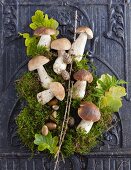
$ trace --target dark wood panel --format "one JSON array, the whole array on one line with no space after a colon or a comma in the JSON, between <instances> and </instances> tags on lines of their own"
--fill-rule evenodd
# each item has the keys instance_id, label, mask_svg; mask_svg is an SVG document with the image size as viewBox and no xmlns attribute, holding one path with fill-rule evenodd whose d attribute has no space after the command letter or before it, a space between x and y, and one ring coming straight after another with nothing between
<instances>
[{"instance_id":1,"label":"dark wood panel","mask_svg":"<svg viewBox=\"0 0 131 170\"><path fill-rule=\"evenodd\" d=\"M46 155L37 155L31 160L29 160L30 154L20 143L16 133L15 117L19 112L22 106L17 98L14 82L26 69L28 61L25 54L25 50L22 39L18 36L18 32L30 32L28 26L30 22L30 18L36 9L44 10L49 16L57 19L60 24L60 31L61 37L67 36L70 39L72 39L74 23L74 16L75 10L78 10L78 25L89 25L94 30L95 38L87 45L86 50L90 50L93 55L89 58L94 62L98 69L97 74L100 74L106 72L113 74L118 78L124 79L130 83L126 85L127 91L127 97L124 98L123 107L120 112L115 114L113 118L113 121L121 120L118 125L104 135L103 145L99 146L91 153L85 156L75 155L67 159L66 160L65 165L62 161L60 164L60 169L64 169L66 170L71 169L78 170L82 169L95 170L130 170L131 144L131 133L130 135L131 125L130 113L131 107L131 39L131 5L129 0L76 0L75 2L72 0L65 0L61 1L53 0L46 1L41 0L37 1L31 0L1 0L0 3L0 49L0 96L1 94L0 103L0 169L15 170L37 170L41 169L45 170L52 169L53 165L53 161Z\"/></svg>"}]
</instances>

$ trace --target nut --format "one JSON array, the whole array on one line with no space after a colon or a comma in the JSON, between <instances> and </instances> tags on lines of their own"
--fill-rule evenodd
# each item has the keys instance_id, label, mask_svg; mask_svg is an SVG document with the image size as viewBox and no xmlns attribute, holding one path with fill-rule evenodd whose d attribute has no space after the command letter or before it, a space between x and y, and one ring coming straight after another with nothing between
<instances>
[{"instance_id":1,"label":"nut","mask_svg":"<svg viewBox=\"0 0 131 170\"><path fill-rule=\"evenodd\" d=\"M55 118L57 117L57 112L55 110L52 114L52 117Z\"/></svg>"},{"instance_id":2,"label":"nut","mask_svg":"<svg viewBox=\"0 0 131 170\"><path fill-rule=\"evenodd\" d=\"M75 121L73 117L69 117L68 125L71 127L73 127L75 123Z\"/></svg>"},{"instance_id":3,"label":"nut","mask_svg":"<svg viewBox=\"0 0 131 170\"><path fill-rule=\"evenodd\" d=\"M49 130L55 130L57 126L56 123L50 122L45 124L47 125L45 126L47 126Z\"/></svg>"},{"instance_id":4,"label":"nut","mask_svg":"<svg viewBox=\"0 0 131 170\"><path fill-rule=\"evenodd\" d=\"M57 112L55 110L50 116L50 120L53 120L51 121L56 122Z\"/></svg>"},{"instance_id":5,"label":"nut","mask_svg":"<svg viewBox=\"0 0 131 170\"><path fill-rule=\"evenodd\" d=\"M47 136L49 131L47 126L45 124L42 128L42 132L41 130L42 134L42 135L46 136L46 134Z\"/></svg>"},{"instance_id":6,"label":"nut","mask_svg":"<svg viewBox=\"0 0 131 170\"><path fill-rule=\"evenodd\" d=\"M58 110L59 108L59 106L57 105L53 105L52 108L54 110Z\"/></svg>"}]
</instances>

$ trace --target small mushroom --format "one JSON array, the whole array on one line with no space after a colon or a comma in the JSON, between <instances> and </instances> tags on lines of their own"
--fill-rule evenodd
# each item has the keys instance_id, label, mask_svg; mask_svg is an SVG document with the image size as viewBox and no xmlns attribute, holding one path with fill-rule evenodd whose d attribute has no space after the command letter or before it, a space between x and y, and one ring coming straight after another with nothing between
<instances>
[{"instance_id":1,"label":"small mushroom","mask_svg":"<svg viewBox=\"0 0 131 170\"><path fill-rule=\"evenodd\" d=\"M66 70L67 65L63 60L63 58L66 52L65 51L65 50L69 50L71 48L71 44L69 40L65 38L59 38L61 39L57 39L53 41L52 41L51 45L51 49L57 50L58 52L58 58L56 59L54 64L53 67L54 72L59 75L61 74L62 70Z\"/></svg>"},{"instance_id":2,"label":"small mushroom","mask_svg":"<svg viewBox=\"0 0 131 170\"><path fill-rule=\"evenodd\" d=\"M69 117L68 125L71 127L73 127L75 123L75 119L73 117Z\"/></svg>"},{"instance_id":3,"label":"small mushroom","mask_svg":"<svg viewBox=\"0 0 131 170\"><path fill-rule=\"evenodd\" d=\"M34 31L34 35L36 36L40 36L41 37L38 43L38 46L47 46L45 47L50 48L51 40L51 36L49 35L53 35L56 34L56 30L55 30L51 28L40 27L38 28Z\"/></svg>"},{"instance_id":4,"label":"small mushroom","mask_svg":"<svg viewBox=\"0 0 131 170\"><path fill-rule=\"evenodd\" d=\"M45 136L48 135L49 131L47 126L45 124L42 128L41 132L43 133L41 134Z\"/></svg>"},{"instance_id":5,"label":"small mushroom","mask_svg":"<svg viewBox=\"0 0 131 170\"><path fill-rule=\"evenodd\" d=\"M92 39L93 37L93 33L91 29L87 27L83 27L85 26L77 28L76 33L80 34L78 37L73 43L69 51L69 54L75 57L74 58L74 59L79 62L80 60L81 62L84 51L87 40L88 39Z\"/></svg>"},{"instance_id":6,"label":"small mushroom","mask_svg":"<svg viewBox=\"0 0 131 170\"><path fill-rule=\"evenodd\" d=\"M59 106L58 105L54 105L53 104L52 109L57 111L59 108Z\"/></svg>"},{"instance_id":7,"label":"small mushroom","mask_svg":"<svg viewBox=\"0 0 131 170\"><path fill-rule=\"evenodd\" d=\"M82 102L79 109L78 110L78 114L80 118L82 118L81 122L80 123L77 128L81 128L85 130L87 134L88 132L89 134L89 132L92 127L93 123L98 121L100 119L101 115L99 109L96 105L91 102Z\"/></svg>"},{"instance_id":8,"label":"small mushroom","mask_svg":"<svg viewBox=\"0 0 131 170\"><path fill-rule=\"evenodd\" d=\"M75 73L74 74L73 76L76 81L77 79L77 81L73 86L73 92L72 97L73 99L77 99L78 98L83 99L85 95L87 82L90 83L93 81L93 77L91 73L89 71L82 69L80 70Z\"/></svg>"},{"instance_id":9,"label":"small mushroom","mask_svg":"<svg viewBox=\"0 0 131 170\"><path fill-rule=\"evenodd\" d=\"M47 126L49 130L55 130L57 126L56 123L50 122L45 124L47 125L45 126Z\"/></svg>"},{"instance_id":10,"label":"small mushroom","mask_svg":"<svg viewBox=\"0 0 131 170\"><path fill-rule=\"evenodd\" d=\"M47 73L43 66L43 65L47 64L50 60L44 56L37 56L35 57L34 57L29 61L28 66L29 71L32 71L37 69L40 79L42 86L47 89L49 88L49 85L53 80Z\"/></svg>"},{"instance_id":11,"label":"small mushroom","mask_svg":"<svg viewBox=\"0 0 131 170\"><path fill-rule=\"evenodd\" d=\"M45 90L37 94L37 98L38 102L42 104L43 105L47 103L52 99L54 98L52 97L56 97L58 100L62 101L64 99L65 95L65 90L61 83L57 82L51 82L48 90Z\"/></svg>"}]
</instances>

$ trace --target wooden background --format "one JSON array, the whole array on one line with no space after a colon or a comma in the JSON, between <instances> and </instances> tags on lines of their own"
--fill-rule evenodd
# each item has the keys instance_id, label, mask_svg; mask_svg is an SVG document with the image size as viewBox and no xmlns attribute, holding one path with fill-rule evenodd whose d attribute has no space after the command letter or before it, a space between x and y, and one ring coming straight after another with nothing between
<instances>
[{"instance_id":1,"label":"wooden background","mask_svg":"<svg viewBox=\"0 0 131 170\"><path fill-rule=\"evenodd\" d=\"M129 82L126 87L127 91L127 97L124 98L123 107L119 113L114 113L113 122L121 121L113 128L108 132L104 133L104 140L101 146L96 147L93 152L88 155L75 155L67 159L66 160L65 165L62 161L60 164L60 169L65 170L131 170L131 42L131 4L130 0L54 0L0 0L0 77L0 170L53 170L53 161L46 155L37 155L31 160L29 160L30 154L27 149L22 146L16 133L15 117L20 111L22 105L17 97L15 89L14 81L19 78L22 73L27 69L27 64L28 60L25 54L24 41L18 36L18 32L29 32L31 31L28 26L30 22L31 17L37 9L41 9L51 17L57 19L60 24L60 37L67 37L71 40L73 36L74 24L74 18L75 10L78 10L78 25L87 25L93 29L95 37L91 42L88 42L86 49L91 51L90 59L95 62L98 70L96 74L109 73L114 75Z\"/></svg>"}]
</instances>

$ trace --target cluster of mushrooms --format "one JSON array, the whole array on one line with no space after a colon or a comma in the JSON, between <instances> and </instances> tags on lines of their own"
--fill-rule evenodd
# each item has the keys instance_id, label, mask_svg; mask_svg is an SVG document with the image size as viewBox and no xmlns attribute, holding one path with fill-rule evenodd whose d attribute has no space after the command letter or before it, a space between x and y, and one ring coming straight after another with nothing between
<instances>
[{"instance_id":1,"label":"cluster of mushrooms","mask_svg":"<svg viewBox=\"0 0 131 170\"><path fill-rule=\"evenodd\" d=\"M74 60L78 62L80 62L82 59L87 40L88 39L92 39L93 37L93 33L91 29L85 26L76 29L76 33L79 34L79 35L75 41L71 44L71 42L66 38L60 38L52 41L50 36L56 34L56 30L55 30L51 28L40 27L35 30L34 33L35 36L39 36L40 38L39 43L38 41L38 46L46 46L50 51L50 49L57 50L58 54L58 56L55 61L53 65L53 70L57 75L61 75L64 80L68 80L70 79L70 75L66 69L67 69L67 65L72 63L71 62ZM65 96L65 89L61 83L59 82L55 82L52 77L49 76L44 67L44 65L49 63L50 59L45 56L37 56L35 57L34 57L29 61L28 66L29 71L32 71L37 70L41 83L42 86L45 90L42 91L37 94L37 98L38 102L44 105L48 103L52 108L52 114L51 116L55 119L57 115L57 110L60 109L58 105L58 100L60 101L64 100ZM99 120L101 115L100 114L99 108L94 104L90 102L81 102L80 106L78 109L78 114L81 119L82 119L80 123L77 128L81 128L85 130L87 134L88 133L92 127L93 123ZM86 91L86 87L87 83L91 83L93 81L93 77L91 73L88 71L83 69L74 73L73 77L76 81L73 86L72 94L72 98L74 99L78 99L78 98L82 100L84 98ZM51 121L47 123L42 127L42 133L43 135L47 135L49 130L53 130L57 128L57 124ZM72 118L72 122L74 122L73 120Z\"/></svg>"}]
</instances>

